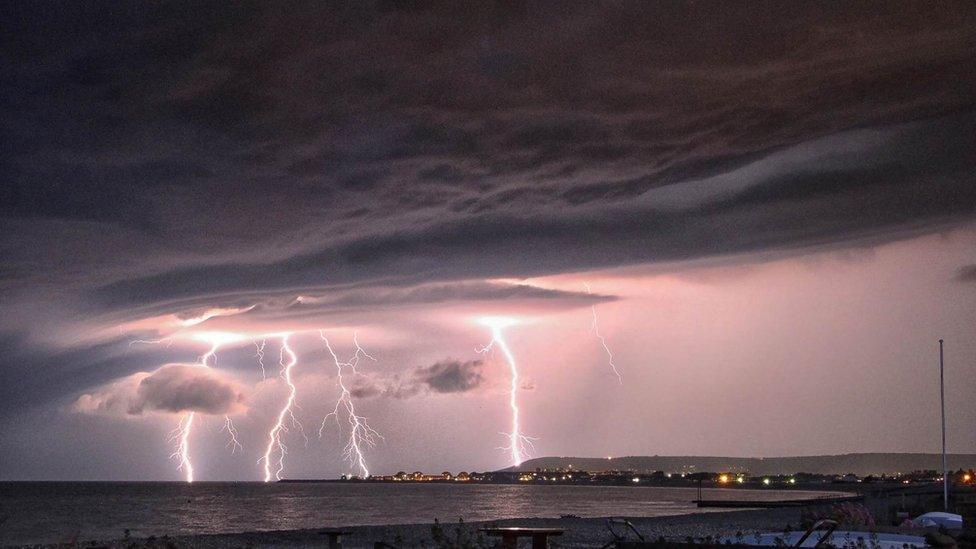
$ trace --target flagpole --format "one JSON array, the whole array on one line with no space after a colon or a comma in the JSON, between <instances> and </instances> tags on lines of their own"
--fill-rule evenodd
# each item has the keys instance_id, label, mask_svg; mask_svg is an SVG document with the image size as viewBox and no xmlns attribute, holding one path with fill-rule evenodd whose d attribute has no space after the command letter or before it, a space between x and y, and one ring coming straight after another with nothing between
<instances>
[{"instance_id":1,"label":"flagpole","mask_svg":"<svg viewBox=\"0 0 976 549\"><path fill-rule=\"evenodd\" d=\"M944 362L943 339L939 339L940 368L940 390L941 412L942 453L943 485L943 496L944 510L948 513L948 477L946 453L946 426L945 405L944 382Z\"/></svg>"}]
</instances>

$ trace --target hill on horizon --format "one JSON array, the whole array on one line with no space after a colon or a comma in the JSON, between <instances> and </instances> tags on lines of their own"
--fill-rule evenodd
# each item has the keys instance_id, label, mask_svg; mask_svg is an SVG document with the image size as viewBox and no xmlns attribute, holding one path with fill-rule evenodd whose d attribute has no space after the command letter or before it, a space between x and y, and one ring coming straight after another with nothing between
<instances>
[{"instance_id":1,"label":"hill on horizon","mask_svg":"<svg viewBox=\"0 0 976 549\"><path fill-rule=\"evenodd\" d=\"M850 453L837 455L804 456L760 458L709 456L632 456L609 458L577 457L541 457L528 460L517 467L508 467L505 471L532 471L536 469L570 468L588 471L623 470L645 473L657 471L676 472L741 472L759 475L781 475L801 472L821 474L842 474L851 473L862 475L900 472L905 473L917 470L941 470L941 454L933 453ZM976 454L947 454L949 470L976 468Z\"/></svg>"}]
</instances>

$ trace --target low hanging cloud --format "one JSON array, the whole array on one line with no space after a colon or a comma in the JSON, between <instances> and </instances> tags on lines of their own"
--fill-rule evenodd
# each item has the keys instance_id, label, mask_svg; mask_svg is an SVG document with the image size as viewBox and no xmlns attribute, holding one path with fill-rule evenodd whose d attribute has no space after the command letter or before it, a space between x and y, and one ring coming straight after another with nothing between
<instances>
[{"instance_id":1,"label":"low hanging cloud","mask_svg":"<svg viewBox=\"0 0 976 549\"><path fill-rule=\"evenodd\" d=\"M956 280L962 282L976 283L976 264L971 265L967 265L959 268L956 276Z\"/></svg>"},{"instance_id":2,"label":"low hanging cloud","mask_svg":"<svg viewBox=\"0 0 976 549\"><path fill-rule=\"evenodd\" d=\"M463 361L452 359L445 359L428 366L418 367L405 377L397 375L388 380L378 380L374 378L359 377L350 391L353 397L360 398L384 397L401 399L413 397L423 392L442 394L467 393L478 389L485 385L486 379L482 372L484 365L484 360Z\"/></svg>"},{"instance_id":3,"label":"low hanging cloud","mask_svg":"<svg viewBox=\"0 0 976 549\"><path fill-rule=\"evenodd\" d=\"M416 381L427 386L431 391L439 393L457 393L471 391L482 385L484 378L481 371L484 364L482 360L467 361L447 360L438 362L430 366L419 368L415 371L414 376Z\"/></svg>"},{"instance_id":4,"label":"low hanging cloud","mask_svg":"<svg viewBox=\"0 0 976 549\"><path fill-rule=\"evenodd\" d=\"M137 416L152 412L174 413L195 412L215 415L236 413L245 410L246 391L242 385L222 372L196 365L178 364L167 364L152 372L139 372L80 396L75 402L74 409L81 413Z\"/></svg>"}]
</instances>

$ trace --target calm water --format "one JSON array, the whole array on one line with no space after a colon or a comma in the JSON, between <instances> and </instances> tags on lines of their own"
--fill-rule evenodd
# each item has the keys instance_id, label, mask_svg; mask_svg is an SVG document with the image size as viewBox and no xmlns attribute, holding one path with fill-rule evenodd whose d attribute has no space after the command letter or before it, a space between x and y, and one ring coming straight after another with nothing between
<instances>
[{"instance_id":1,"label":"calm water","mask_svg":"<svg viewBox=\"0 0 976 549\"><path fill-rule=\"evenodd\" d=\"M404 484L346 484L182 483L0 483L0 545L65 541L76 535L78 540L121 538L125 529L129 529L134 537L269 530L311 528L346 525L429 523L436 519L453 521L461 517L466 521L571 514L587 517L618 516L661 516L695 512L696 488L676 488L508 485ZM707 499L749 499L764 500L821 496L822 492L705 489Z\"/></svg>"}]
</instances>

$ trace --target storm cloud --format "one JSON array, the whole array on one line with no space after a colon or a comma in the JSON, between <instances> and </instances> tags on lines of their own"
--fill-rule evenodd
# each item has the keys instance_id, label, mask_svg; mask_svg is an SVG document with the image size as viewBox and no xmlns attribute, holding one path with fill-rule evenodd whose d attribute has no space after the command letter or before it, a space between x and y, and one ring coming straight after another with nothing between
<instances>
[{"instance_id":1,"label":"storm cloud","mask_svg":"<svg viewBox=\"0 0 976 549\"><path fill-rule=\"evenodd\" d=\"M837 5L828 13L819 6L688 6L673 13L643 4L566 7L558 12L530 3L512 7L442 5L406 10L380 3L326 6L298 2L286 9L246 6L229 18L221 11L158 4L106 10L80 4L41 15L32 4L13 7L6 15L8 63L3 66L5 138L11 149L0 160L7 178L0 195L5 263L0 291L26 300L41 287L69 293L87 313L158 303L350 285L415 284L434 280L537 275L579 269L896 237L973 219L974 104L976 11L964 4L909 15L920 24L910 29L901 24L906 10Z\"/></svg>"},{"instance_id":2,"label":"storm cloud","mask_svg":"<svg viewBox=\"0 0 976 549\"><path fill-rule=\"evenodd\" d=\"M208 414L228 414L244 410L245 390L242 386L218 371L197 365L167 364L152 372L137 373L112 383L93 392L81 395L75 403L75 408L78 412L123 415L142 415L149 412L166 412L170 413L197 412Z\"/></svg>"}]
</instances>

